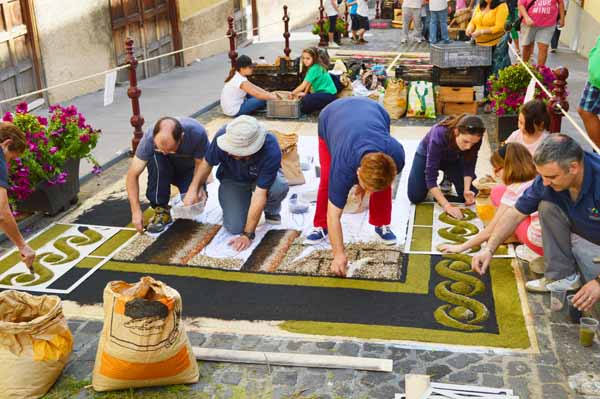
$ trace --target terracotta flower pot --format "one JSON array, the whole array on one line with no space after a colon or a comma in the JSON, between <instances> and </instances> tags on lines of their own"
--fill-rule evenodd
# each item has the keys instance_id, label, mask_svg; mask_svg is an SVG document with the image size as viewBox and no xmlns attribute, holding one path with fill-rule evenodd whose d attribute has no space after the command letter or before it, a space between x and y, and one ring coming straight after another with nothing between
<instances>
[{"instance_id":1,"label":"terracotta flower pot","mask_svg":"<svg viewBox=\"0 0 600 399\"><path fill-rule=\"evenodd\" d=\"M510 135L514 131L518 129L518 114L508 114L504 115L496 115L496 129L498 141L500 143L504 142Z\"/></svg>"}]
</instances>

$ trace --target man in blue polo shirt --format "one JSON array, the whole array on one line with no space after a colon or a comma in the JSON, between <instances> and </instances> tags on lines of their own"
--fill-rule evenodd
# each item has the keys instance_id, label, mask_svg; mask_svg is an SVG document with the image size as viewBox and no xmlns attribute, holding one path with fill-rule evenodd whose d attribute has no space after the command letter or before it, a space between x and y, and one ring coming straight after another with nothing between
<instances>
[{"instance_id":1,"label":"man in blue polo shirt","mask_svg":"<svg viewBox=\"0 0 600 399\"><path fill-rule=\"evenodd\" d=\"M545 139L535 152L534 161L540 175L495 228L485 250L472 259L472 268L482 274L486 271L496 248L513 232L518 224L529 214L539 210L543 241L545 268L544 278L527 282L527 289L536 292L547 292L552 289L575 290L581 286L580 277L577 271L581 272L586 283L576 296L574 302L580 309L589 310L600 297L600 265L593 261L600 253L600 158L597 154L587 153L569 136L561 134L554 134Z\"/></svg>"},{"instance_id":2,"label":"man in blue polo shirt","mask_svg":"<svg viewBox=\"0 0 600 399\"><path fill-rule=\"evenodd\" d=\"M164 117L157 121L153 128L148 130L144 135L137 148L126 177L126 186L132 214L132 223L138 232L143 232L143 216L139 198L139 177L146 167L148 168L148 181L146 196L154 211L154 216L150 221L147 228L150 233L161 233L172 221L168 204L171 192L171 185L177 186L181 194L185 194L183 201L185 205L191 205L200 201L205 195L204 186L200 184L199 178L200 166L209 143L205 128L194 119L185 117L176 118Z\"/></svg>"},{"instance_id":3,"label":"man in blue polo shirt","mask_svg":"<svg viewBox=\"0 0 600 399\"><path fill-rule=\"evenodd\" d=\"M231 233L239 236L228 242L235 250L241 251L249 247L255 236L255 230L264 211L266 223L281 224L281 204L288 192L289 188L281 170L282 155L276 137L268 132L255 118L248 116L240 116L218 131L207 151L205 159L201 167L200 183L204 184L213 167L219 165L216 175L220 182L219 191L219 200L223 213L223 225Z\"/></svg>"},{"instance_id":4,"label":"man in blue polo shirt","mask_svg":"<svg viewBox=\"0 0 600 399\"><path fill-rule=\"evenodd\" d=\"M353 186L358 185L363 192L371 192L369 211L369 221L374 227L379 240L388 245L395 245L396 237L390 228L392 207L392 197L391 184L404 167L405 157L403 146L390 135L390 117L386 110L379 104L369 99L357 97L348 97L333 102L320 113L318 124L319 148L319 158L321 173L313 231L307 234L305 244L316 244L329 237L332 247L334 258L331 267L332 272L345 277L347 269L347 260L344 249L342 226L340 221L349 193Z\"/></svg>"}]
</instances>

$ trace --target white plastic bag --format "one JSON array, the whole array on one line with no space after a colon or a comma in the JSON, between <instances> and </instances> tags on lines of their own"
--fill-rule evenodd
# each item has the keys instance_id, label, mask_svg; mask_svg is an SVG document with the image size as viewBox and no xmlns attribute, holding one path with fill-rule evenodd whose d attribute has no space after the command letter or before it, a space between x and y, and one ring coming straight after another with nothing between
<instances>
[{"instance_id":1,"label":"white plastic bag","mask_svg":"<svg viewBox=\"0 0 600 399\"><path fill-rule=\"evenodd\" d=\"M206 196L202 196L199 202L190 206L186 206L182 203L185 196L185 192L184 194L179 194L170 199L169 205L171 206L171 216L175 219L186 219L195 220L201 216L204 211L206 204L207 199Z\"/></svg>"}]
</instances>

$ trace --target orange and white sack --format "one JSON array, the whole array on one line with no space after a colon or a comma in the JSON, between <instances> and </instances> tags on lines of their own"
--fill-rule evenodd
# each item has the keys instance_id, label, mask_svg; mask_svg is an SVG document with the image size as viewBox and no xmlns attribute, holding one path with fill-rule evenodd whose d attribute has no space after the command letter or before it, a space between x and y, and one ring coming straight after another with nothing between
<instances>
[{"instance_id":1,"label":"orange and white sack","mask_svg":"<svg viewBox=\"0 0 600 399\"><path fill-rule=\"evenodd\" d=\"M165 284L150 277L143 277L137 284L131 284L121 281L108 282L103 294L104 308L104 324L99 344L92 378L93 388L97 391L105 391L154 386L193 383L198 382L198 367L181 319L182 311L181 297L178 292Z\"/></svg>"},{"instance_id":2,"label":"orange and white sack","mask_svg":"<svg viewBox=\"0 0 600 399\"><path fill-rule=\"evenodd\" d=\"M62 310L62 304L59 297L46 295L36 296L27 293L10 290L0 293L0 397L7 399L26 399L39 398L46 394L60 375L67 362L72 351L73 339Z\"/></svg>"}]
</instances>

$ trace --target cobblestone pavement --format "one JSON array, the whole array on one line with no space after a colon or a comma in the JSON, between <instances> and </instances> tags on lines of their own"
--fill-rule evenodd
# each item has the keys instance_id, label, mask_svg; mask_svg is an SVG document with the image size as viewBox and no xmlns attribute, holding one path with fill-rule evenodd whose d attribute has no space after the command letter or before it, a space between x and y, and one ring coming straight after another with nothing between
<instances>
[{"instance_id":1,"label":"cobblestone pavement","mask_svg":"<svg viewBox=\"0 0 600 399\"><path fill-rule=\"evenodd\" d=\"M458 353L454 352L410 349L390 345L344 341L315 342L268 338L252 335L213 334L189 333L192 345L208 348L285 352L369 357L394 359L393 373L311 368L200 362L200 382L189 387L182 397L205 398L393 398L395 393L404 392L404 378L406 373L423 373L431 375L434 381L474 385L511 388L522 398L583 398L572 393L567 384L567 377L582 371L599 372L598 342L590 349L580 348L578 341L578 330L576 326L564 323L550 323L547 298L539 295L530 295L529 299L536 324L536 332L541 354ZM69 324L75 336L75 346L72 358L65 371L63 379L90 380L102 322L70 319ZM160 389L146 389L140 398L154 393L169 392ZM82 390L78 398L94 398L92 391Z\"/></svg>"}]
</instances>

